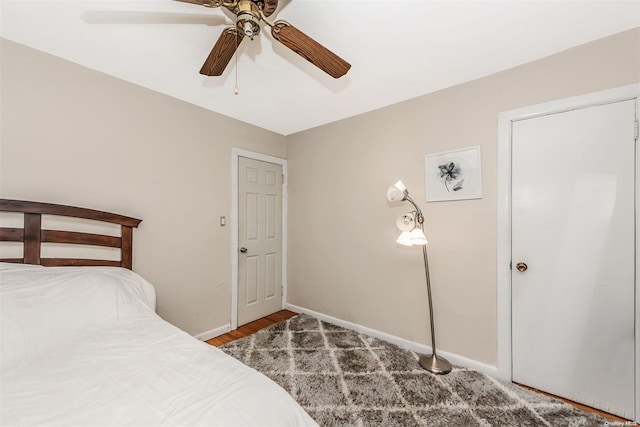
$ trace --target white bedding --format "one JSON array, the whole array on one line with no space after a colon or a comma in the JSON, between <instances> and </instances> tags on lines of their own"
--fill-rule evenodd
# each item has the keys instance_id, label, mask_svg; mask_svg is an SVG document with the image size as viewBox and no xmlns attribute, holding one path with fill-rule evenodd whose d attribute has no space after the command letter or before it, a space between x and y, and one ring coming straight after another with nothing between
<instances>
[{"instance_id":1,"label":"white bedding","mask_svg":"<svg viewBox=\"0 0 640 427\"><path fill-rule=\"evenodd\" d=\"M2 368L0 380L0 424L4 426L19 425L76 426L147 426L152 425L181 426L215 425L232 426L294 426L317 425L283 389L266 377L213 347L194 338L159 318L154 312L155 296L151 285L131 271L115 268L29 267L0 264L0 295L2 331Z\"/></svg>"}]
</instances>

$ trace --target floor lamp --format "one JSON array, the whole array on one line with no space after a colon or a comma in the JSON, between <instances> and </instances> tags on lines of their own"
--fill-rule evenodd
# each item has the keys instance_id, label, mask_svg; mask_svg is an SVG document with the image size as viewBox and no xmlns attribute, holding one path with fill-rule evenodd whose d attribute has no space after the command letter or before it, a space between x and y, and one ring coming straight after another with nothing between
<instances>
[{"instance_id":1,"label":"floor lamp","mask_svg":"<svg viewBox=\"0 0 640 427\"><path fill-rule=\"evenodd\" d=\"M450 372L452 368L450 363L442 357L436 354L436 347L433 308L428 259L426 246L427 240L424 231L424 216L421 210L409 195L409 192L401 180L388 188L387 195L387 199L392 202L397 202L406 201L412 204L416 211L403 214L397 221L397 226L402 232L398 238L397 243L407 246L411 246L418 245L422 246L424 264L429 308L432 348L432 354L428 356L424 355L420 357L419 362L422 367L430 372L437 374L445 374Z\"/></svg>"}]
</instances>

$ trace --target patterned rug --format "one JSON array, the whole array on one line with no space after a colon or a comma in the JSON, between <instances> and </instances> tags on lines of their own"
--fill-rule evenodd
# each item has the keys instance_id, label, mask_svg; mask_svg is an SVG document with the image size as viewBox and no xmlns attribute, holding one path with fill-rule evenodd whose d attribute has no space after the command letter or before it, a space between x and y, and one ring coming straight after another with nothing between
<instances>
[{"instance_id":1,"label":"patterned rug","mask_svg":"<svg viewBox=\"0 0 640 427\"><path fill-rule=\"evenodd\" d=\"M271 378L289 392L321 426L431 426L454 427L499 426L519 427L550 426L604 426L607 420L596 415L581 411L560 401L491 378L474 370L457 368L447 375L434 375L421 368L418 363L418 355L393 344L301 314L250 336L221 346L222 350Z\"/></svg>"}]
</instances>

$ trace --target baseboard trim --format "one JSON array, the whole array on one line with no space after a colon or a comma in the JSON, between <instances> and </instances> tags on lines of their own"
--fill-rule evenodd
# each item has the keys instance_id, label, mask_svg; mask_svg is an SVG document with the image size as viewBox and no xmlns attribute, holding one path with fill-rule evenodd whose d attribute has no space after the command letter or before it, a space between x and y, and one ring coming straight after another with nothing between
<instances>
[{"instance_id":1,"label":"baseboard trim","mask_svg":"<svg viewBox=\"0 0 640 427\"><path fill-rule=\"evenodd\" d=\"M431 354L432 350L430 346L425 345L389 334L370 328L327 315L302 307L287 303L286 308L291 311L302 313L318 318L324 321L382 339L397 345L403 348L423 354ZM492 366L458 355L444 351L439 350L437 354L441 355L454 365L460 366L476 370L494 378L498 378L498 371L496 366Z\"/></svg>"},{"instance_id":2,"label":"baseboard trim","mask_svg":"<svg viewBox=\"0 0 640 427\"><path fill-rule=\"evenodd\" d=\"M201 341L206 341L231 331L231 327L230 323L217 328L194 335L195 338Z\"/></svg>"}]
</instances>

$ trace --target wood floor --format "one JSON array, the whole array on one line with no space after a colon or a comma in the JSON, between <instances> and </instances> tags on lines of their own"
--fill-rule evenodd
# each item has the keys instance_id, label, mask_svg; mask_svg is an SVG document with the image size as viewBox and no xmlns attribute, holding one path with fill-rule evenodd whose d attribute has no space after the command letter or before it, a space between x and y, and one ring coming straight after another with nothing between
<instances>
[{"instance_id":1,"label":"wood floor","mask_svg":"<svg viewBox=\"0 0 640 427\"><path fill-rule=\"evenodd\" d=\"M628 422L628 420L599 410L573 401L568 400L540 390L527 386L520 384L514 383L521 387L535 392L541 394L558 399L562 400L567 403L571 405L584 411L594 413L608 419L622 423ZM634 422L628 425L636 425Z\"/></svg>"},{"instance_id":2,"label":"wood floor","mask_svg":"<svg viewBox=\"0 0 640 427\"><path fill-rule=\"evenodd\" d=\"M298 314L288 310L283 310L241 326L237 329L228 333L219 336L206 341L207 343L217 347L240 338L242 338L253 334L262 329L272 325L286 320Z\"/></svg>"},{"instance_id":3,"label":"wood floor","mask_svg":"<svg viewBox=\"0 0 640 427\"><path fill-rule=\"evenodd\" d=\"M242 326L235 330L206 341L207 343L217 347L238 339L251 335L262 329L295 316L297 313L287 310L283 310ZM529 387L518 384L519 386L538 393L557 398L565 402L582 410L600 415L605 418L623 423L627 422L627 420L572 401L567 400Z\"/></svg>"}]
</instances>

